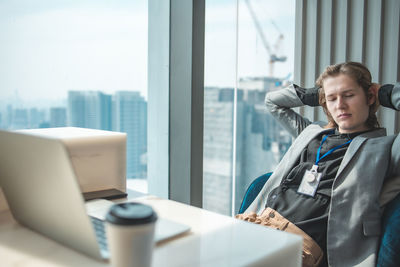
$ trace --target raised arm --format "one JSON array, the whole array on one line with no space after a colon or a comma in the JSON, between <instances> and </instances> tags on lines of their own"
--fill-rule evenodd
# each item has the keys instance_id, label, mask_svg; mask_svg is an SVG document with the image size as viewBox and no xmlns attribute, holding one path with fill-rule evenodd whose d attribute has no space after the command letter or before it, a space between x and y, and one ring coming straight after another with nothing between
<instances>
[{"instance_id":1,"label":"raised arm","mask_svg":"<svg viewBox=\"0 0 400 267\"><path fill-rule=\"evenodd\" d=\"M302 132L304 128L311 124L311 121L294 111L293 108L302 106L306 105L313 106L318 106L318 88L314 88L306 89L300 87L294 84L282 89L270 92L266 95L265 102L266 106L268 110L281 124L292 136L296 137Z\"/></svg>"},{"instance_id":2,"label":"raised arm","mask_svg":"<svg viewBox=\"0 0 400 267\"><path fill-rule=\"evenodd\" d=\"M391 155L391 159L389 172L389 176L386 181L381 192L380 201L380 205L383 206L385 205L400 193L400 188L400 135L397 135L392 147ZM380 105L389 108L399 111L400 109L400 81L395 84L386 84L382 86L377 85L376 90Z\"/></svg>"},{"instance_id":3,"label":"raised arm","mask_svg":"<svg viewBox=\"0 0 400 267\"><path fill-rule=\"evenodd\" d=\"M398 111L400 110L400 82L395 83L394 85L390 84L386 84L382 86L375 86L375 90L379 100L380 105L381 105L388 108L394 109Z\"/></svg>"}]
</instances>

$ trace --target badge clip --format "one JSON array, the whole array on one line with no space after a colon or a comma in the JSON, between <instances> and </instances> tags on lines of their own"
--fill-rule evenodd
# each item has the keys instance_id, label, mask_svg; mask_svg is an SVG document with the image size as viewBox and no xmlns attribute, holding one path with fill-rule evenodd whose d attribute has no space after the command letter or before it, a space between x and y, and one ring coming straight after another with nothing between
<instances>
[{"instance_id":1,"label":"badge clip","mask_svg":"<svg viewBox=\"0 0 400 267\"><path fill-rule=\"evenodd\" d=\"M318 165L313 165L311 169L312 170L306 170L300 185L297 192L303 194L308 195L314 197L320 181L322 173L318 173Z\"/></svg>"}]
</instances>

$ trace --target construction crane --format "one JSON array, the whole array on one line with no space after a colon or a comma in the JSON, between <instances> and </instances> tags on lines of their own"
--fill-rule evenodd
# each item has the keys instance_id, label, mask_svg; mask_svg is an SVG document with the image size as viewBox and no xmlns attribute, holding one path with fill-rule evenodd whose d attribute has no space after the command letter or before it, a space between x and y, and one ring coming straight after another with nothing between
<instances>
[{"instance_id":1,"label":"construction crane","mask_svg":"<svg viewBox=\"0 0 400 267\"><path fill-rule=\"evenodd\" d=\"M250 3L250 0L245 0L245 4L246 3L249 10L257 31L260 36L262 43L266 50L269 56L269 73L270 77L273 77L274 70L274 66L275 62L285 62L287 58L286 56L278 56L276 53L279 48L284 37L284 36L279 29L276 24L272 21L272 23L279 33L279 37L274 46L274 50L272 50L267 40L260 24L258 21L257 17Z\"/></svg>"}]
</instances>

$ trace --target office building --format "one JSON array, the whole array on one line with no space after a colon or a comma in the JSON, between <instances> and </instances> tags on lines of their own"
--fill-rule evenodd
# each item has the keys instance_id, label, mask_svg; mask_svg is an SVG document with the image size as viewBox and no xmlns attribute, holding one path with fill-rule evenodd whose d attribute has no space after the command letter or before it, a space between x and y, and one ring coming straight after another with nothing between
<instances>
[{"instance_id":1,"label":"office building","mask_svg":"<svg viewBox=\"0 0 400 267\"><path fill-rule=\"evenodd\" d=\"M10 127L12 124L13 110L12 105L7 105L6 111L5 112L6 116L5 121L5 128L10 128Z\"/></svg>"},{"instance_id":2,"label":"office building","mask_svg":"<svg viewBox=\"0 0 400 267\"><path fill-rule=\"evenodd\" d=\"M232 197L232 176L236 175L234 210L238 209L246 189L252 180L265 173L273 170L292 142L289 134L283 130L273 117L265 111L264 101L266 90L238 90L237 96L236 129L236 152L235 163L233 163L233 95L233 89L210 87L205 89L204 124L203 199L203 208L227 215L231 215Z\"/></svg>"},{"instance_id":3,"label":"office building","mask_svg":"<svg viewBox=\"0 0 400 267\"><path fill-rule=\"evenodd\" d=\"M85 92L81 91L69 91L68 94L68 125L70 126L81 127L85 127Z\"/></svg>"},{"instance_id":4,"label":"office building","mask_svg":"<svg viewBox=\"0 0 400 267\"><path fill-rule=\"evenodd\" d=\"M282 85L282 79L276 77L272 77L260 76L258 77L243 77L239 79L239 88L243 89L244 90L257 90L265 92L274 90Z\"/></svg>"},{"instance_id":5,"label":"office building","mask_svg":"<svg viewBox=\"0 0 400 267\"><path fill-rule=\"evenodd\" d=\"M23 129L29 127L29 120L28 113L28 109L20 108L15 108L17 109L12 109L12 122L10 128L13 129Z\"/></svg>"},{"instance_id":6,"label":"office building","mask_svg":"<svg viewBox=\"0 0 400 267\"><path fill-rule=\"evenodd\" d=\"M67 112L66 108L62 107L54 107L50 108L50 127L65 127L67 122Z\"/></svg>"},{"instance_id":7,"label":"office building","mask_svg":"<svg viewBox=\"0 0 400 267\"><path fill-rule=\"evenodd\" d=\"M234 126L233 109L234 92L232 88L214 88L206 87L204 95L204 146L203 169L203 208L225 214L231 214L232 192L232 177L234 172L233 157L233 132ZM237 156L235 164L235 170L237 178L241 176L242 153L244 113L243 92L239 90L238 95L236 132L237 130L236 148Z\"/></svg>"},{"instance_id":8,"label":"office building","mask_svg":"<svg viewBox=\"0 0 400 267\"><path fill-rule=\"evenodd\" d=\"M112 130L112 96L110 95L101 93L99 96L101 109L100 110L100 129L105 130Z\"/></svg>"},{"instance_id":9,"label":"office building","mask_svg":"<svg viewBox=\"0 0 400 267\"><path fill-rule=\"evenodd\" d=\"M13 107L10 103L6 108L4 112L4 114L3 125L5 129L12 129L13 117Z\"/></svg>"},{"instance_id":10,"label":"office building","mask_svg":"<svg viewBox=\"0 0 400 267\"><path fill-rule=\"evenodd\" d=\"M147 144L147 105L144 99L138 92L126 91L117 92L113 97L98 91L68 91L68 125L78 127L118 131L127 133L127 178L143 178L147 177L147 164L146 160Z\"/></svg>"},{"instance_id":11,"label":"office building","mask_svg":"<svg viewBox=\"0 0 400 267\"><path fill-rule=\"evenodd\" d=\"M113 130L127 133L127 178L147 178L147 164L146 160L147 146L147 103L139 92L129 91L119 91L114 95L113 102Z\"/></svg>"},{"instance_id":12,"label":"office building","mask_svg":"<svg viewBox=\"0 0 400 267\"><path fill-rule=\"evenodd\" d=\"M98 91L68 91L68 125L78 127L98 129L107 130L111 130L111 96Z\"/></svg>"},{"instance_id":13,"label":"office building","mask_svg":"<svg viewBox=\"0 0 400 267\"><path fill-rule=\"evenodd\" d=\"M42 123L46 122L46 114L45 110L40 110L37 108L30 108L29 111L29 128L39 128L39 127Z\"/></svg>"},{"instance_id":14,"label":"office building","mask_svg":"<svg viewBox=\"0 0 400 267\"><path fill-rule=\"evenodd\" d=\"M9 129L13 130L20 129L39 128L46 120L46 114L45 110L43 110L36 108L24 108L20 107L14 109L12 105L8 105L4 113L3 114L3 118L0 126L5 129Z\"/></svg>"}]
</instances>

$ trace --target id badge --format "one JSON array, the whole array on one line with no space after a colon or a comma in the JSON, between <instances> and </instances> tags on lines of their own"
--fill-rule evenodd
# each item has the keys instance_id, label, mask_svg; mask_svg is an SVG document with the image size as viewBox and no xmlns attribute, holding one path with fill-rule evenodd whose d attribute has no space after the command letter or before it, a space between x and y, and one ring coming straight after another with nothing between
<instances>
[{"instance_id":1,"label":"id badge","mask_svg":"<svg viewBox=\"0 0 400 267\"><path fill-rule=\"evenodd\" d=\"M312 169L310 170L306 170L299 187L297 191L299 193L307 195L314 197L320 181L322 173L318 173L314 165Z\"/></svg>"}]
</instances>

